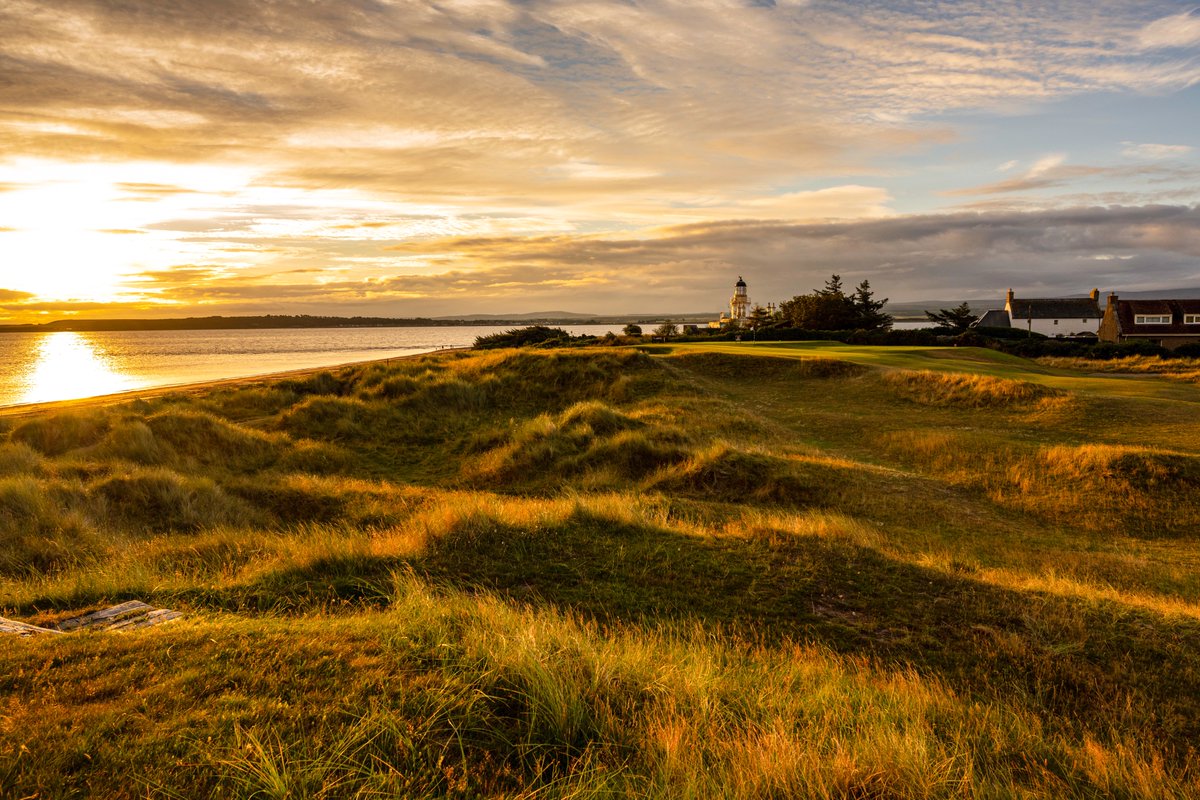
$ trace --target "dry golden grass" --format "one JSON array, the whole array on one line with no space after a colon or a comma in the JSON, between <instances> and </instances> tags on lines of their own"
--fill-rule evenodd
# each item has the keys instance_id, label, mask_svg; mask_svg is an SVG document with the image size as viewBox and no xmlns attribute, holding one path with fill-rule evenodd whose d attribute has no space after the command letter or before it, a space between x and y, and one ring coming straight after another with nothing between
<instances>
[{"instance_id":1,"label":"dry golden grass","mask_svg":"<svg viewBox=\"0 0 1200 800\"><path fill-rule=\"evenodd\" d=\"M1159 356L1130 356L1108 360L1100 360L1059 357L1044 357L1037 359L1038 363L1055 368L1076 370L1091 373L1158 374L1170 379L1190 383L1200 383L1200 359L1192 358L1163 358Z\"/></svg>"},{"instance_id":2,"label":"dry golden grass","mask_svg":"<svg viewBox=\"0 0 1200 800\"><path fill-rule=\"evenodd\" d=\"M925 405L964 408L1004 408L1012 406L1027 406L1044 399L1060 396L1061 392L1031 382L971 374L924 371L894 370L883 375L883 382L901 398Z\"/></svg>"},{"instance_id":3,"label":"dry golden grass","mask_svg":"<svg viewBox=\"0 0 1200 800\"><path fill-rule=\"evenodd\" d=\"M451 353L138 403L25 416L0 432L0 613L41 622L133 597L186 611L187 622L138 634L13 641L0 655L0 796L525 797L1200 797L1194 743L1200 735L1200 514L1198 453L1163 438L1106 445L1087 440L1083 403L1023 379L1020 365L1003 364L1010 378L875 370L824 357L793 360L711 353L678 357L605 348L597 351ZM1135 430L1146 408L1114 396L1103 401L1105 432ZM1170 398L1172 418L1187 420L1186 396Z\"/></svg>"}]
</instances>

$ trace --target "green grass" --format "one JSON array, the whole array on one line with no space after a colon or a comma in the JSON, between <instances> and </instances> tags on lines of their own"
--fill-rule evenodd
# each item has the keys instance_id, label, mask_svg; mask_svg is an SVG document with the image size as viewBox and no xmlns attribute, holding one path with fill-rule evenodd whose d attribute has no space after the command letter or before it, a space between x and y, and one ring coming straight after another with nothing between
<instances>
[{"instance_id":1,"label":"green grass","mask_svg":"<svg viewBox=\"0 0 1200 800\"><path fill-rule=\"evenodd\" d=\"M0 614L40 623L131 598L186 611L184 622L133 633L8 640L0 656L0 796L79 797L1111 797L1198 797L1196 743L1200 738L1200 392L1159 375L1104 375L967 348L868 348L818 342L555 351L448 353L236 387L9 415L0 422Z\"/></svg>"}]
</instances>

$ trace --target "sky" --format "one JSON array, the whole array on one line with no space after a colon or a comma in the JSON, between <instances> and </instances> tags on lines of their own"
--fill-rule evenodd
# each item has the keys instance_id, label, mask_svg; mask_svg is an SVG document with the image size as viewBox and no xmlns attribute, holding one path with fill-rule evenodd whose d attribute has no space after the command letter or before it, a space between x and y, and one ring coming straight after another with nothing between
<instances>
[{"instance_id":1,"label":"sky","mask_svg":"<svg viewBox=\"0 0 1200 800\"><path fill-rule=\"evenodd\" d=\"M766 304L811 291L836 271L849 286L867 278L879 298L999 301L1010 286L1022 297L1200 287L1200 6L1167 0L888 0L862 3L815 0L445 0L441 2L265 0L0 0L0 322L32 322L71 317L166 317L261 314L416 316L554 311L605 314L716 311L744 275L752 301Z\"/></svg>"}]
</instances>

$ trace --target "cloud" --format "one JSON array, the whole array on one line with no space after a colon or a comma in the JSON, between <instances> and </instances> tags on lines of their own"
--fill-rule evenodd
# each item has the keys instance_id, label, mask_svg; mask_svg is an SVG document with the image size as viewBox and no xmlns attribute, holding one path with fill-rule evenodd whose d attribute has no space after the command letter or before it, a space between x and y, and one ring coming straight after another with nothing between
<instances>
[{"instance_id":1,"label":"cloud","mask_svg":"<svg viewBox=\"0 0 1200 800\"><path fill-rule=\"evenodd\" d=\"M0 69L11 79L0 86L0 152L76 157L246 160L272 169L274 180L357 187L408 197L501 198L537 190L568 204L626 187L679 192L763 190L768 181L868 169L877 142L912 148L944 134L913 124L913 116L956 109L995 108L1093 90L1159 90L1200 79L1200 66L1124 48L1132 33L1170 28L1116 2L1099 15L1083 5L1057 4L1052 13L1012 0L963 2L945 20L914 5L855 7L657 0L637 4L464 2L432 5L412 0L318 4L289 0L268 4L237 0L170 6L150 1L63 0L51 9L33 0L13 0L0 10Z\"/></svg>"},{"instance_id":2,"label":"cloud","mask_svg":"<svg viewBox=\"0 0 1200 800\"><path fill-rule=\"evenodd\" d=\"M1138 34L1138 41L1143 48L1153 49L1162 48L1180 48L1194 46L1200 43L1200 15L1197 8L1155 20L1142 27Z\"/></svg>"},{"instance_id":3,"label":"cloud","mask_svg":"<svg viewBox=\"0 0 1200 800\"><path fill-rule=\"evenodd\" d=\"M28 300L34 297L32 293L14 290L4 289L0 288L0 302L9 303L18 302Z\"/></svg>"},{"instance_id":4,"label":"cloud","mask_svg":"<svg viewBox=\"0 0 1200 800\"><path fill-rule=\"evenodd\" d=\"M765 221L732 221L673 227L656 231L653 237L619 238L602 236L470 237L396 246L392 251L415 256L424 247L448 257L451 267L373 282L364 294L382 300L388 291L418 293L423 304L446 308L480 292L487 298L480 306L540 296L561 306L574 298L577 309L604 313L713 307L734 274L745 274L757 299L778 301L818 286L832 271L856 282L867 277L881 294L899 298L978 296L982 288L1000 293L1007 285L1037 287L1039 291L1069 293L1094 284L1116 287L1145 286L1149 274L1162 286L1200 280L1200 209L1163 206L1142 208L1082 208L1030 213L961 213L807 225ZM1113 263L1098 268L1094 255L1116 254ZM581 303L572 286L587 281L586 303ZM629 308L631 294L644 306Z\"/></svg>"},{"instance_id":5,"label":"cloud","mask_svg":"<svg viewBox=\"0 0 1200 800\"><path fill-rule=\"evenodd\" d=\"M1144 143L1138 143L1124 140L1122 154L1130 157L1146 159L1161 159L1181 157L1191 154L1194 150L1193 146Z\"/></svg>"},{"instance_id":6,"label":"cloud","mask_svg":"<svg viewBox=\"0 0 1200 800\"><path fill-rule=\"evenodd\" d=\"M946 196L1010 194L1063 186L1074 180L1105 173L1106 169L1102 167L1064 164L1066 156L1062 154L1052 154L1040 158L1020 177L973 187L944 191Z\"/></svg>"},{"instance_id":7,"label":"cloud","mask_svg":"<svg viewBox=\"0 0 1200 800\"><path fill-rule=\"evenodd\" d=\"M946 196L1015 195L1009 203L1021 202L1020 194L1067 186L1088 180L1116 182L1125 187L1115 194L1111 189L1094 193L1092 203L1130 204L1140 202L1160 202L1171 199L1187 200L1196 198L1195 182L1200 178L1200 168L1185 164L1087 165L1066 164L1063 154L1053 154L1039 159L1019 177L976 186L946 190L941 193ZM1077 205L1083 202L1082 195L1077 194L1043 198L1038 201L1041 205ZM1151 145L1138 147L1134 153L1153 153L1183 155L1183 151L1173 147ZM1147 155L1144 160L1154 160Z\"/></svg>"},{"instance_id":8,"label":"cloud","mask_svg":"<svg viewBox=\"0 0 1200 800\"><path fill-rule=\"evenodd\" d=\"M1026 178L1034 178L1059 167L1066 159L1066 154L1052 154L1039 158L1026 173Z\"/></svg>"},{"instance_id":9,"label":"cloud","mask_svg":"<svg viewBox=\"0 0 1200 800\"><path fill-rule=\"evenodd\" d=\"M43 188L44 217L111 232L147 232L112 243L108 271L145 270L122 287L159 303L173 297L225 307L257 301L329 307L339 302L386 306L413 297L452 309L521 299L583 298L619 309L632 269L656 303L704 304L712 292L726 293L727 271L747 266L818 281L828 263L863 272L900 257L856 238L926 200L906 196L904 173L924 155L971 134L965 118L990 118L1085 92L1164 93L1200 82L1200 60L1186 51L1195 17L1172 2L969 0L952 4L641 0L635 3L477 0L379 0L169 3L152 0L7 0L0 10L0 165L31 161L97 177L71 184L47 166L39 179L16 170L0 187L12 209ZM1022 172L1014 159L979 181L1000 180L947 193L973 202L984 219L1040 204L1089 202L1083 189L1110 203L1194 200L1180 164L1082 165L1048 154ZM1164 145L1126 143L1126 156L1147 160L1187 154ZM975 241L952 224L932 244ZM821 225L833 225L842 248L819 246ZM40 257L57 228L26 248ZM915 255L908 266L919 286L922 272ZM70 207L47 199L55 185ZM236 176L205 181L205 171Z\"/></svg>"},{"instance_id":10,"label":"cloud","mask_svg":"<svg viewBox=\"0 0 1200 800\"><path fill-rule=\"evenodd\" d=\"M1149 206L940 214L804 224L767 220L729 220L665 227L633 235L563 234L540 236L470 236L401 242L362 251L349 246L341 255L370 253L393 266L364 275L345 265L287 271L194 264L147 272L120 311L149 315L272 313L409 316L560 309L593 313L678 313L720 309L737 274L746 276L754 302L777 302L821 286L830 273L837 272L850 284L868 278L880 296L899 301L931 298L998 299L1009 286L1049 296L1077 293L1095 286L1119 291L1200 285L1200 207ZM114 314L105 305L47 304L23 294L0 296L20 308Z\"/></svg>"}]
</instances>

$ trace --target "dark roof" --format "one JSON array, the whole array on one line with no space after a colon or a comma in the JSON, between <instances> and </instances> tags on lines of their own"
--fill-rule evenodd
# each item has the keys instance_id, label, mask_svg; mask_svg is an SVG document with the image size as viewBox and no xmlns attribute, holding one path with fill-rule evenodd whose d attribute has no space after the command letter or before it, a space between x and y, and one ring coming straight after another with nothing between
<instances>
[{"instance_id":1,"label":"dark roof","mask_svg":"<svg viewBox=\"0 0 1200 800\"><path fill-rule=\"evenodd\" d=\"M744 287L747 285L744 281L740 275L739 278L735 285L735 286L739 286Z\"/></svg>"},{"instance_id":2,"label":"dark roof","mask_svg":"<svg viewBox=\"0 0 1200 800\"><path fill-rule=\"evenodd\" d=\"M1006 328L1011 327L1011 322L1009 314L1002 309L993 309L985 312L971 327L999 327Z\"/></svg>"},{"instance_id":3,"label":"dark roof","mask_svg":"<svg viewBox=\"0 0 1200 800\"><path fill-rule=\"evenodd\" d=\"M1080 319L1091 318L1100 319L1102 315L1098 302L1090 298L1027 299L1015 298L1011 301L1010 312L1012 319Z\"/></svg>"},{"instance_id":4,"label":"dark roof","mask_svg":"<svg viewBox=\"0 0 1200 800\"><path fill-rule=\"evenodd\" d=\"M1122 300L1117 299L1117 314L1121 333L1128 334L1162 335L1167 334L1188 334L1200 336L1200 324L1183 325L1184 314L1200 314L1200 299ZM1135 324L1135 315L1170 315L1172 320L1171 324Z\"/></svg>"}]
</instances>

